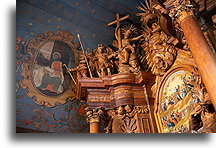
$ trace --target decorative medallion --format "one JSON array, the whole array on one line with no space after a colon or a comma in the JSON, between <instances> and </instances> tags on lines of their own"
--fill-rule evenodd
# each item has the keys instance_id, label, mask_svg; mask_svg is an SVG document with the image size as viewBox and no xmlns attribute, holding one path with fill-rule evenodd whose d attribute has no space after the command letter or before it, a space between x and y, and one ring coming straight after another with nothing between
<instances>
[{"instance_id":1,"label":"decorative medallion","mask_svg":"<svg viewBox=\"0 0 216 148\"><path fill-rule=\"evenodd\" d=\"M27 89L27 95L33 99L35 103L49 107L53 107L57 105L61 105L65 103L68 98L72 100L75 96L75 85L70 76L67 72L65 65L68 67L73 68L77 66L78 58L78 51L79 43L73 42L74 38L69 32L63 31L59 31L55 34L49 31L45 35L43 34L38 35L35 39L32 38L28 40L27 44L26 49L30 57L30 60L22 64L22 73L21 75L25 78L21 81L23 89Z\"/></svg>"}]
</instances>

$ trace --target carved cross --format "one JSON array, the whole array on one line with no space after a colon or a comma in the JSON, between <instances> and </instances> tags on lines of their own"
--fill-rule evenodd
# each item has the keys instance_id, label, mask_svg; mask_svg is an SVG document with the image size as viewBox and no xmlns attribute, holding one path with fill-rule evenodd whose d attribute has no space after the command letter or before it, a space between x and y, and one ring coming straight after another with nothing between
<instances>
[{"instance_id":1,"label":"carved cross","mask_svg":"<svg viewBox=\"0 0 216 148\"><path fill-rule=\"evenodd\" d=\"M118 12L116 15L116 20L113 21L107 24L109 25L106 26L110 26L114 24L117 24L116 30L117 32L117 34L115 33L118 43L118 47L120 51L121 47L121 38L120 25L120 21L122 21L130 17L128 16L130 15L123 16L125 17L120 18Z\"/></svg>"}]
</instances>

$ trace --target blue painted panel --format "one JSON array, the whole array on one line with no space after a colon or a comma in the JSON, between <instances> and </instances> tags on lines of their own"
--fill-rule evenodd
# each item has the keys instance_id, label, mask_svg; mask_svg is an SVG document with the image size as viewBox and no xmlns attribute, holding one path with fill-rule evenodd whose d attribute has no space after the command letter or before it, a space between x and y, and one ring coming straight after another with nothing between
<instances>
[{"instance_id":1,"label":"blue painted panel","mask_svg":"<svg viewBox=\"0 0 216 148\"><path fill-rule=\"evenodd\" d=\"M75 41L78 41L76 35L80 34L85 50L92 50L96 48L98 43L102 43L106 46L111 45L114 38L114 26L107 27L107 24L115 19L115 14L118 13L123 16L129 14L130 18L133 22L138 22L139 18L135 16L135 12L139 12L136 8L139 4L139 0L19 0L17 3L17 9L16 28L17 32L16 36L24 39L19 44L19 48L16 59L17 65L16 75L17 89L16 105L17 113L16 124L21 127L25 127L33 129L37 129L50 132L88 132L88 128L85 119L82 115L83 111L83 106L78 100L70 101L64 105L51 108L42 107L34 103L34 101L26 95L26 90L22 89L19 82L23 79L21 76L21 64L30 58L25 51L26 41L30 38L35 38L37 34L42 34L48 31L56 32L59 30L64 30L68 31L75 36ZM126 21L122 22L126 24Z\"/></svg>"}]
</instances>

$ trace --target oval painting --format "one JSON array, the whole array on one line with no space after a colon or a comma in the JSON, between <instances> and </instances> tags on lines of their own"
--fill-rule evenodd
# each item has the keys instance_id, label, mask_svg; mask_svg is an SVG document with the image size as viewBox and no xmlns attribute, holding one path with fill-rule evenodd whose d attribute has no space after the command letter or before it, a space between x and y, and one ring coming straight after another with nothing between
<instances>
[{"instance_id":1,"label":"oval painting","mask_svg":"<svg viewBox=\"0 0 216 148\"><path fill-rule=\"evenodd\" d=\"M180 70L171 74L165 82L161 90L160 95L160 110L159 112L160 118L162 125L162 129L164 133L184 133L189 131L189 117L191 113L201 101L193 91L195 87L196 83L196 78L190 71L184 70Z\"/></svg>"},{"instance_id":2,"label":"oval painting","mask_svg":"<svg viewBox=\"0 0 216 148\"><path fill-rule=\"evenodd\" d=\"M75 66L75 59L73 51L70 46L63 42L55 40L56 41L51 41L47 42L40 47L38 52L35 58L33 68L32 66L32 71L33 83L38 90L43 94L49 96L58 96L62 94L66 91L68 90L71 85L72 82L70 77L68 73L66 73L66 69L64 65L64 63L67 67L74 68Z\"/></svg>"}]
</instances>

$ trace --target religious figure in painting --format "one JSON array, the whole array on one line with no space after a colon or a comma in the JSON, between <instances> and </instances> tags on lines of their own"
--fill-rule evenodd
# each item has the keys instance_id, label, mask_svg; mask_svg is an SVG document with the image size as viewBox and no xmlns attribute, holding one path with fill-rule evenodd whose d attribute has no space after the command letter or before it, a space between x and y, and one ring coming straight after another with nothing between
<instances>
[{"instance_id":1,"label":"religious figure in painting","mask_svg":"<svg viewBox=\"0 0 216 148\"><path fill-rule=\"evenodd\" d=\"M64 78L62 70L62 62L58 60L60 60L61 56L59 52L54 52L52 55L54 60L51 65L51 67L48 66L44 67L44 74L42 78L42 82L40 86L38 88L42 89L43 90L47 90L51 92L57 93L58 94L63 92L63 88L62 84L64 80Z\"/></svg>"},{"instance_id":2,"label":"religious figure in painting","mask_svg":"<svg viewBox=\"0 0 216 148\"><path fill-rule=\"evenodd\" d=\"M185 74L183 77L181 77L183 81L187 91L190 91L194 86L192 83L196 82L195 81L194 77L192 75L188 76L188 77L187 79Z\"/></svg>"},{"instance_id":3,"label":"religious figure in painting","mask_svg":"<svg viewBox=\"0 0 216 148\"><path fill-rule=\"evenodd\" d=\"M177 87L175 87L174 93L178 101L181 101L182 99L182 97L180 95L180 86L178 84Z\"/></svg>"},{"instance_id":4,"label":"religious figure in painting","mask_svg":"<svg viewBox=\"0 0 216 148\"><path fill-rule=\"evenodd\" d=\"M174 122L171 121L170 118L166 117L162 117L162 119L163 125L169 129L175 126Z\"/></svg>"}]
</instances>

